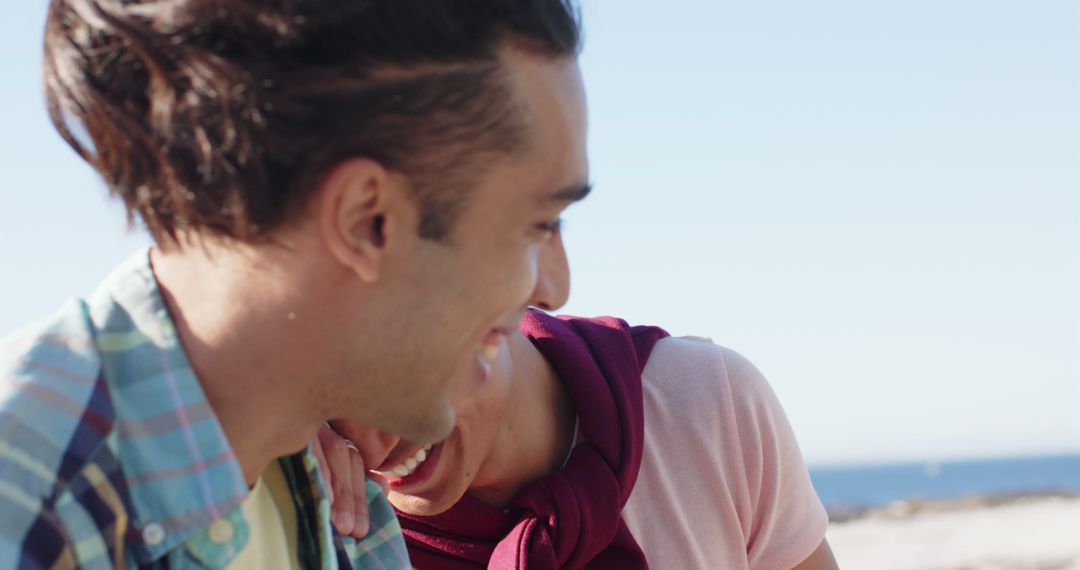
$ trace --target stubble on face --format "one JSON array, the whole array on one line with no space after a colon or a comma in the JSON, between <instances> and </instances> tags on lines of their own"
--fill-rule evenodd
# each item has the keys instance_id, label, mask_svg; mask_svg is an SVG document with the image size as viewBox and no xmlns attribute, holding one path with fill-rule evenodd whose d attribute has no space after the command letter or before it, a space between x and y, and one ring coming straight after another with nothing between
<instances>
[{"instance_id":1,"label":"stubble on face","mask_svg":"<svg viewBox=\"0 0 1080 570\"><path fill-rule=\"evenodd\" d=\"M561 241L555 245L546 227L587 187L584 96L576 60L545 58L509 47L505 48L506 75L519 99L530 138L526 151L484 164L447 241L436 242L419 238L415 230L420 218L415 206L400 217L401 225L413 224L387 266L383 281L373 288L373 298L359 327L378 328L379 335L363 334L365 345L357 348L354 368L367 385L365 417L358 417L355 410L341 410L342 419L352 419L402 436L415 442L431 442L445 437L453 427L452 397L476 391L485 380L478 370L478 355L483 339L493 333L508 334L515 329L528 305L560 305L566 294L542 294L553 301L538 298L543 275L542 258L555 246L564 266Z\"/></svg>"}]
</instances>

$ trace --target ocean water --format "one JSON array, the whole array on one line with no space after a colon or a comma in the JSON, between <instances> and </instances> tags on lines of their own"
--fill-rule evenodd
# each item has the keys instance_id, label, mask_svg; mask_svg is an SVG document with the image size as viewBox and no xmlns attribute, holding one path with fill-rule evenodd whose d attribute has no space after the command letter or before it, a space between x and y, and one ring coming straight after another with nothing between
<instances>
[{"instance_id":1,"label":"ocean water","mask_svg":"<svg viewBox=\"0 0 1080 570\"><path fill-rule=\"evenodd\" d=\"M810 474L819 496L829 511L845 509L861 509L882 506L901 500L945 500L978 497L1046 493L1080 493L1080 454L1059 456L948 462L914 463L873 466L810 468Z\"/></svg>"}]
</instances>

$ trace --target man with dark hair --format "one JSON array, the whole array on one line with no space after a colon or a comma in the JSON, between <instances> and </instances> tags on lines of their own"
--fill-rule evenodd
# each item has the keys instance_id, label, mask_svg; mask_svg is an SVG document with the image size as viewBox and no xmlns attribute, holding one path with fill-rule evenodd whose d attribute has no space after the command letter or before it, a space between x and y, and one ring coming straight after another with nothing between
<instances>
[{"instance_id":1,"label":"man with dark hair","mask_svg":"<svg viewBox=\"0 0 1080 570\"><path fill-rule=\"evenodd\" d=\"M423 443L447 436L456 421L450 402L485 382L503 337L513 332L529 304L553 310L564 302L569 280L557 223L562 210L588 193L584 99L576 58L580 36L574 9L562 0L273 0L52 0L46 28L45 79L48 106L56 128L155 237L156 245L117 268L97 292L0 344L0 568L122 567L183 568L409 566L396 521L377 487L367 488L372 528L363 539L366 517L332 516L309 442L325 420L352 420Z\"/></svg>"}]
</instances>

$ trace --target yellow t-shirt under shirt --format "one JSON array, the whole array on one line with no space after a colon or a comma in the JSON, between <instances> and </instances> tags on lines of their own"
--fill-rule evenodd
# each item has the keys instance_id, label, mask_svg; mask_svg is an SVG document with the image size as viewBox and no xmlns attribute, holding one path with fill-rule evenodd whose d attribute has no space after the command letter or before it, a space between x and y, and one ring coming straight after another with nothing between
<instances>
[{"instance_id":1,"label":"yellow t-shirt under shirt","mask_svg":"<svg viewBox=\"0 0 1080 570\"><path fill-rule=\"evenodd\" d=\"M291 493L278 462L274 461L258 480L254 488L242 504L249 531L249 541L229 566L229 570L250 570L272 568L299 569L297 550L297 529L296 512Z\"/></svg>"}]
</instances>

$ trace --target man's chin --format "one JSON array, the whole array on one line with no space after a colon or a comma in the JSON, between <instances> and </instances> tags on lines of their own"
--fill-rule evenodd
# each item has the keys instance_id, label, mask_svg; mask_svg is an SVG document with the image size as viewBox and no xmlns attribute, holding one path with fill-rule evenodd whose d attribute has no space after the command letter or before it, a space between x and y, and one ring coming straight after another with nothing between
<instances>
[{"instance_id":1,"label":"man's chin","mask_svg":"<svg viewBox=\"0 0 1080 570\"><path fill-rule=\"evenodd\" d=\"M391 490L388 498L395 509L402 513L414 516L423 516L427 517L439 515L449 510L461 497L451 500L444 498L433 501L421 496L408 495Z\"/></svg>"}]
</instances>

